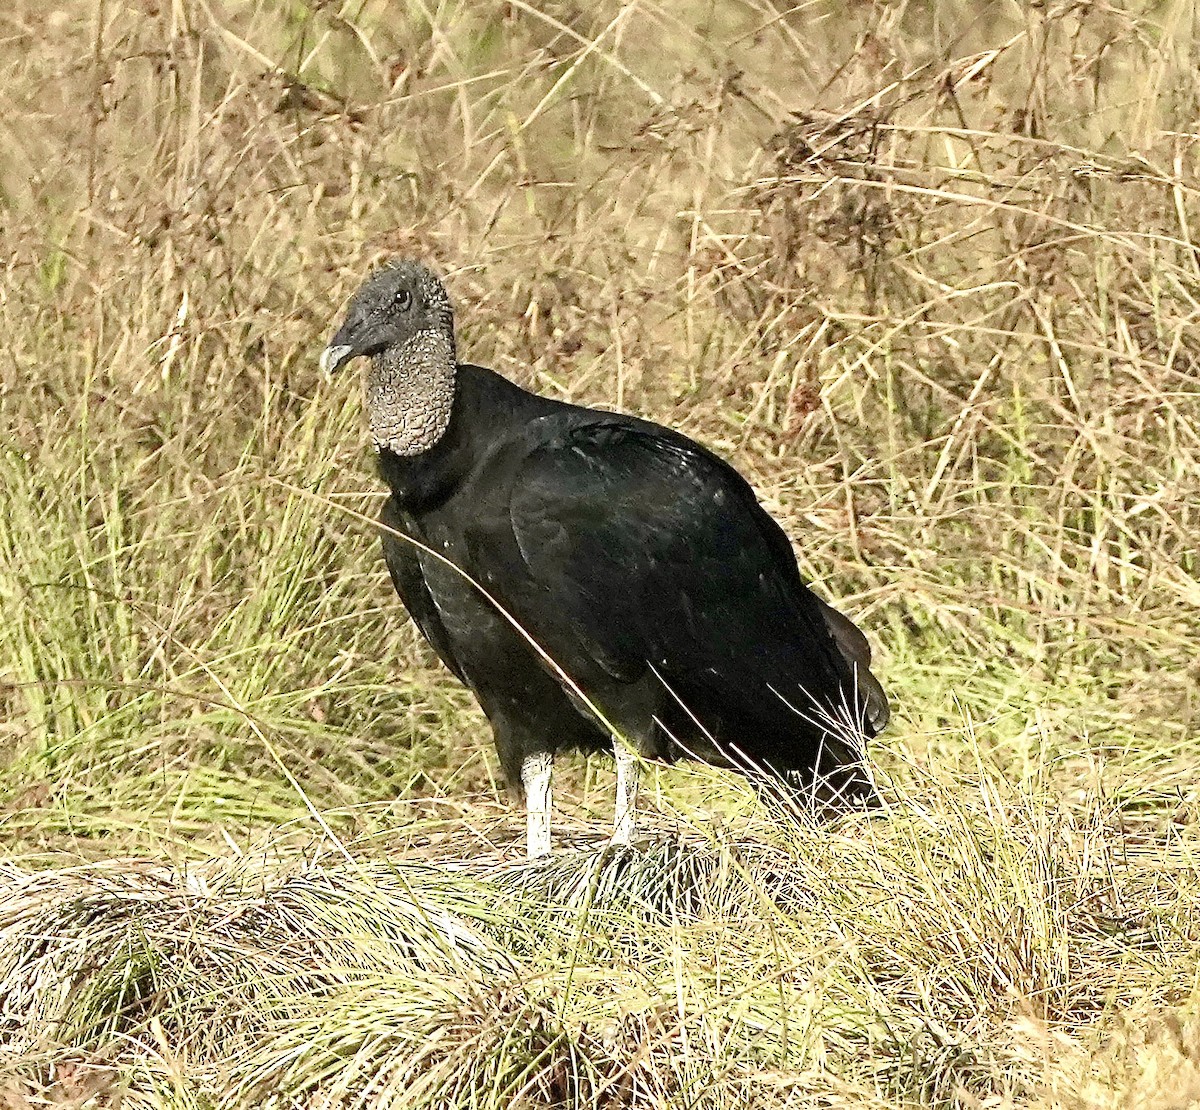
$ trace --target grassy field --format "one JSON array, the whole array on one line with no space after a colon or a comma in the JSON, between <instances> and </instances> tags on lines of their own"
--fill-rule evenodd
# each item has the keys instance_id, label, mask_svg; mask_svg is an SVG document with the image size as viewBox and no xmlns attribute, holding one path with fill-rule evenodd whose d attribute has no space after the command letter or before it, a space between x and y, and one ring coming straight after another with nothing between
<instances>
[{"instance_id":1,"label":"grassy field","mask_svg":"<svg viewBox=\"0 0 1200 1110\"><path fill-rule=\"evenodd\" d=\"M864 0L344 0L14 0L0 15L0 604L0 1106L519 1108L1184 1108L1200 1101L1200 759L1195 734L1200 568L1200 16L1183 0L1114 3ZM684 429L735 461L794 539L804 573L868 629L895 714L870 751L889 801L884 815L823 826L768 818L741 781L705 768L658 770L643 793L647 838L635 854L605 855L612 765L560 760L555 858L540 869L523 863L521 813L505 799L482 715L422 645L391 594L371 523L380 499L355 373L323 382L315 360L370 263L396 252L422 256L444 273L458 308L461 353L546 394L640 413Z\"/></svg>"}]
</instances>

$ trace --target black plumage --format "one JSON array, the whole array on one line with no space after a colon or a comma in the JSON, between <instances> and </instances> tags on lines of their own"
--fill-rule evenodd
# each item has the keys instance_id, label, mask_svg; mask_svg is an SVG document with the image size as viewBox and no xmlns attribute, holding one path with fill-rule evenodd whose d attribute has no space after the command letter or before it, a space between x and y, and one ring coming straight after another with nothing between
<instances>
[{"instance_id":1,"label":"black plumage","mask_svg":"<svg viewBox=\"0 0 1200 1110\"><path fill-rule=\"evenodd\" d=\"M802 581L788 540L736 469L678 432L635 417L561 403L523 390L488 369L456 362L450 303L439 280L418 263L404 262L379 270L364 283L321 362L330 369L357 355L371 356L365 391L381 469L391 493L382 513L384 552L393 583L408 611L440 658L474 692L490 721L504 774L518 788L543 768L548 808L549 757L562 748L613 751L612 726L646 759L696 758L741 770L758 769L806 800L872 802L876 797L863 761L862 738L882 729L889 713L883 691L870 672L867 640L851 621L818 599ZM548 849L548 825L536 834L531 815L530 854Z\"/></svg>"}]
</instances>

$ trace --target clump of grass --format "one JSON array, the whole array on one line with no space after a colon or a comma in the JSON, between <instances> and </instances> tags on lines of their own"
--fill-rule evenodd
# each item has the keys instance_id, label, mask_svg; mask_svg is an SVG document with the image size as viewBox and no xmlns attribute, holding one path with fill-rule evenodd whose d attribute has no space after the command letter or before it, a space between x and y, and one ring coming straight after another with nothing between
<instances>
[{"instance_id":1,"label":"clump of grass","mask_svg":"<svg viewBox=\"0 0 1200 1110\"><path fill-rule=\"evenodd\" d=\"M469 923L419 898L403 881L379 884L357 868L345 874L303 873L272 876L272 882L236 867L207 875L202 871L169 872L160 867L116 865L63 873L7 871L0 929L5 939L1 977L7 1004L4 1036L14 1047L39 1048L41 1041L102 1046L145 1025L148 1013L182 1039L204 1038L214 1031L202 1015L219 1020L258 990L306 993L353 981L359 969L495 978L511 971L502 953Z\"/></svg>"},{"instance_id":2,"label":"clump of grass","mask_svg":"<svg viewBox=\"0 0 1200 1110\"><path fill-rule=\"evenodd\" d=\"M760 1106L785 1105L803 1093L942 1102L970 1091L1031 1099L1045 1080L1029 1056L1032 1030L1047 1029L1065 1068L1129 1005L1169 1008L1195 956L1193 870L1167 847L1114 858L1104 811L1084 822L993 786L988 804L968 810L945 785L930 784L931 810L911 806L830 829L803 824L776 826L774 842L681 843L601 856L568 856L522 871L412 854L405 861L253 865L236 860L177 871L115 863L85 869L27 872L8 867L0 913L7 1042L30 1059L88 1054L130 1077L163 1072L162 1045L201 1097L251 1104L406 1105L609 1105L695 1098L699 1105L726 1106L758 1082ZM689 874L686 898L654 906L667 871ZM585 858L595 864L586 901L578 899Z\"/></svg>"}]
</instances>

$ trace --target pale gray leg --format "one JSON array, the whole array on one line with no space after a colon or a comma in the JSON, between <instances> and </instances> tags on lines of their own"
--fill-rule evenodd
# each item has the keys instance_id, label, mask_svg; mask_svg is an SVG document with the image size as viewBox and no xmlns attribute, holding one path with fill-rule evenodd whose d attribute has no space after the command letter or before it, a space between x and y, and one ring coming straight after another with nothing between
<instances>
[{"instance_id":1,"label":"pale gray leg","mask_svg":"<svg viewBox=\"0 0 1200 1110\"><path fill-rule=\"evenodd\" d=\"M551 815L551 788L553 757L550 753L542 752L527 756L522 762L521 777L526 795L527 817L527 853L530 860L549 856L551 849L550 819Z\"/></svg>"},{"instance_id":2,"label":"pale gray leg","mask_svg":"<svg viewBox=\"0 0 1200 1110\"><path fill-rule=\"evenodd\" d=\"M614 828L612 843L626 845L631 844L635 828L636 805L639 783L639 768L637 755L620 741L614 739L614 752L616 763L616 794Z\"/></svg>"}]
</instances>

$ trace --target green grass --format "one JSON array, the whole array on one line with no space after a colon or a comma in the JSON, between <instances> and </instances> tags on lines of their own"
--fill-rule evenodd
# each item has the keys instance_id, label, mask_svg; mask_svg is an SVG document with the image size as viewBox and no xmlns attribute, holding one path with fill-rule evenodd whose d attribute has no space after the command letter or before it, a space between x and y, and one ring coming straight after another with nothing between
<instances>
[{"instance_id":1,"label":"green grass","mask_svg":"<svg viewBox=\"0 0 1200 1110\"><path fill-rule=\"evenodd\" d=\"M0 32L0 368L0 1105L531 1107L1175 1107L1197 1098L1197 759L1194 739L1200 510L1200 372L1195 15L1187 3L1029 7L951 0L938 3L554 3L140 4L11 7ZM639 412L696 435L736 462L795 540L803 571L870 631L895 718L870 749L890 803L885 816L822 828L768 818L741 780L703 768L656 769L642 795L651 837L637 854L600 855L613 797L609 765L560 760L558 857L537 871L521 861L521 815L506 802L483 717L401 617L369 524L379 498L354 374L323 383L315 362L346 298L373 260L396 251L423 256L445 274L458 309L460 352L548 395Z\"/></svg>"}]
</instances>

